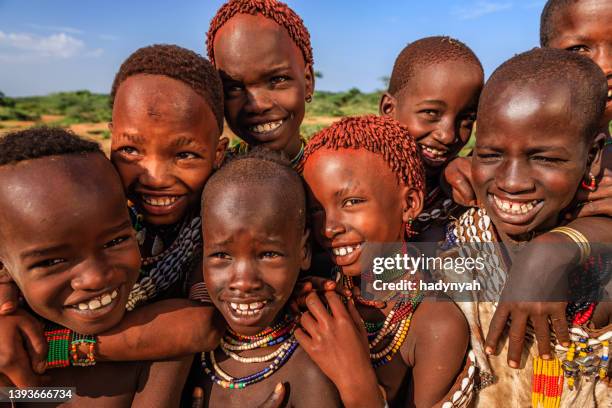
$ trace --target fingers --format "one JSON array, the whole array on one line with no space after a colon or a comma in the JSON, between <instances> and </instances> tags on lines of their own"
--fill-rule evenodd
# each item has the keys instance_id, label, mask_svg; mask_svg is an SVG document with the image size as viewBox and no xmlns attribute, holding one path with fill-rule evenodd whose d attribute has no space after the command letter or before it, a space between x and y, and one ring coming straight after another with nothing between
<instances>
[{"instance_id":1,"label":"fingers","mask_svg":"<svg viewBox=\"0 0 612 408\"><path fill-rule=\"evenodd\" d=\"M497 346L504 330L509 316L509 311L505 304L500 304L494 314L490 324L489 330L486 337L485 344L485 352L490 355L495 353L497 349Z\"/></svg>"},{"instance_id":2,"label":"fingers","mask_svg":"<svg viewBox=\"0 0 612 408\"><path fill-rule=\"evenodd\" d=\"M310 336L302 329L300 328L296 328L295 332L294 330L294 335L299 344L304 348L307 353L311 350L312 346L312 340Z\"/></svg>"},{"instance_id":3,"label":"fingers","mask_svg":"<svg viewBox=\"0 0 612 408\"><path fill-rule=\"evenodd\" d=\"M535 331L535 335L537 343L538 350L540 357L546 360L551 357L550 334L549 328L548 319L542 316L534 318L533 322Z\"/></svg>"},{"instance_id":4,"label":"fingers","mask_svg":"<svg viewBox=\"0 0 612 408\"><path fill-rule=\"evenodd\" d=\"M565 315L565 307L562 310L554 312L551 319L554 332L559 343L567 348L570 344L570 340L568 324Z\"/></svg>"},{"instance_id":5,"label":"fingers","mask_svg":"<svg viewBox=\"0 0 612 408\"><path fill-rule=\"evenodd\" d=\"M509 338L508 361L509 366L513 368L519 368L524 345L527 322L527 316L523 314L517 314L512 316L512 320L509 332Z\"/></svg>"},{"instance_id":6,"label":"fingers","mask_svg":"<svg viewBox=\"0 0 612 408\"><path fill-rule=\"evenodd\" d=\"M301 327L305 332L308 336L312 337L317 334L317 327L318 323L312 316L309 312L306 312L301 315L299 323Z\"/></svg>"},{"instance_id":7,"label":"fingers","mask_svg":"<svg viewBox=\"0 0 612 408\"><path fill-rule=\"evenodd\" d=\"M192 394L192 408L203 408L204 404L204 392L202 388L200 387L195 387Z\"/></svg>"},{"instance_id":8,"label":"fingers","mask_svg":"<svg viewBox=\"0 0 612 408\"><path fill-rule=\"evenodd\" d=\"M354 302L351 298L347 303L347 307L349 314L359 331L361 336L367 341L367 332L362 318L358 311Z\"/></svg>"},{"instance_id":9,"label":"fingers","mask_svg":"<svg viewBox=\"0 0 612 408\"><path fill-rule=\"evenodd\" d=\"M606 198L593 201L590 201L581 206L576 213L576 217L585 217L597 215L612 216L612 198Z\"/></svg>"},{"instance_id":10,"label":"fingers","mask_svg":"<svg viewBox=\"0 0 612 408\"><path fill-rule=\"evenodd\" d=\"M325 297L330 308L333 317L342 317L350 319L345 306L338 295L334 292L326 292Z\"/></svg>"},{"instance_id":11,"label":"fingers","mask_svg":"<svg viewBox=\"0 0 612 408\"><path fill-rule=\"evenodd\" d=\"M46 370L46 364L48 345L44 336L43 328L41 324L33 319L27 319L20 326L22 335L24 339L30 358L32 368L36 373L41 374Z\"/></svg>"},{"instance_id":12,"label":"fingers","mask_svg":"<svg viewBox=\"0 0 612 408\"><path fill-rule=\"evenodd\" d=\"M5 315L10 314L16 311L18 307L19 291L17 287L14 282L6 282L4 283L0 283L0 315Z\"/></svg>"},{"instance_id":13,"label":"fingers","mask_svg":"<svg viewBox=\"0 0 612 408\"><path fill-rule=\"evenodd\" d=\"M267 398L258 408L276 408L280 407L283 402L285 398L285 388L282 383L278 383L273 391Z\"/></svg>"},{"instance_id":14,"label":"fingers","mask_svg":"<svg viewBox=\"0 0 612 408\"><path fill-rule=\"evenodd\" d=\"M327 324L330 318L330 316L322 302L319 297L316 293L310 293L306 298L306 305L309 311L319 323L323 324Z\"/></svg>"}]
</instances>

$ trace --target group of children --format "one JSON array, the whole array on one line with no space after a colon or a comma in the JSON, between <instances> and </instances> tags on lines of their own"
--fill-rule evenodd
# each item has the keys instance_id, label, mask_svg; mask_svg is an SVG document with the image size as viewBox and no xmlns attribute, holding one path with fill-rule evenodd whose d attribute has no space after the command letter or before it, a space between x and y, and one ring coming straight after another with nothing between
<instances>
[{"instance_id":1,"label":"group of children","mask_svg":"<svg viewBox=\"0 0 612 408\"><path fill-rule=\"evenodd\" d=\"M612 400L608 388L612 309L602 291L611 273L608 253L594 243L610 242L610 177L606 162L612 106L610 79L612 72L612 3L601 0L549 0L542 14L541 47L515 56L498 68L486 82L478 57L462 42L448 37L429 37L411 43L399 54L377 115L343 118L306 141L299 132L306 105L314 95L314 61L308 30L292 9L277 0L228 0L212 19L206 43L209 60L175 45L155 45L139 49L122 64L112 86L111 158L107 160L97 145L59 129L37 127L0 138L0 306L0 384L21 387L38 385L77 387L69 406L344 406L348 407L605 406ZM472 302L418 290L373 300L361 292L368 286L368 249L372 243L400 243L403 249L411 242L439 242L440 253L448 257L463 256L466 245L486 243L494 263L476 278L503 283L485 297L475 292ZM421 270L413 276L457 280L456 270ZM224 121L244 142L230 149L222 133ZM474 131L477 135L471 158L456 158ZM579 299L566 294L587 286L599 295ZM563 301L544 302L561 291ZM530 301L510 301L517 292ZM15 286L25 301L17 306Z\"/></svg>"}]
</instances>

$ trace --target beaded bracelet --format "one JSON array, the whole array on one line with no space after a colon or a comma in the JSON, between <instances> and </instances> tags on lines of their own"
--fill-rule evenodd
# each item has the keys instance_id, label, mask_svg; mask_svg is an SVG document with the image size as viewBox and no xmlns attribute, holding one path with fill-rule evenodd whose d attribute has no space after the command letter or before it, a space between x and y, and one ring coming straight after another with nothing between
<instances>
[{"instance_id":1,"label":"beaded bracelet","mask_svg":"<svg viewBox=\"0 0 612 408\"><path fill-rule=\"evenodd\" d=\"M53 324L47 324L44 332L46 340L48 344L47 363L47 368L64 368L70 365L77 366L92 366L96 364L94 350L96 341L95 336L78 334L69 329ZM81 344L88 344L88 351L85 358L79 360L78 346Z\"/></svg>"}]
</instances>

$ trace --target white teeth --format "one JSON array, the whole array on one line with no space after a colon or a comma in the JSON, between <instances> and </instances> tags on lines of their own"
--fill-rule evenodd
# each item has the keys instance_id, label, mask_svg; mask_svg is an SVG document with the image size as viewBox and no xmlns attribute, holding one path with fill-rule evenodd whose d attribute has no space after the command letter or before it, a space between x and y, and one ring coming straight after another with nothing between
<instances>
[{"instance_id":1,"label":"white teeth","mask_svg":"<svg viewBox=\"0 0 612 408\"><path fill-rule=\"evenodd\" d=\"M72 306L82 311L89 310L96 310L104 306L111 304L114 299L118 297L118 292L116 289L111 292L103 294L86 302L82 302L74 306Z\"/></svg>"},{"instance_id":2,"label":"white teeth","mask_svg":"<svg viewBox=\"0 0 612 408\"><path fill-rule=\"evenodd\" d=\"M608 98L612 98L612 89L609 89L608 92Z\"/></svg>"},{"instance_id":3,"label":"white teeth","mask_svg":"<svg viewBox=\"0 0 612 408\"><path fill-rule=\"evenodd\" d=\"M246 316L253 315L260 313L264 306L265 306L266 302L265 302L242 303L239 304L231 302L230 305L231 307L237 314Z\"/></svg>"},{"instance_id":4,"label":"white teeth","mask_svg":"<svg viewBox=\"0 0 612 408\"><path fill-rule=\"evenodd\" d=\"M421 148L426 151L435 156L440 156L440 157L445 155L445 152L437 149L422 145Z\"/></svg>"},{"instance_id":5,"label":"white teeth","mask_svg":"<svg viewBox=\"0 0 612 408\"><path fill-rule=\"evenodd\" d=\"M154 206L168 206L175 203L179 198L178 196L158 197L151 196L147 195L142 195L143 200L146 204Z\"/></svg>"},{"instance_id":6,"label":"white teeth","mask_svg":"<svg viewBox=\"0 0 612 408\"><path fill-rule=\"evenodd\" d=\"M283 121L284 120L277 120L279 121L270 122L256 125L249 127L249 130L256 133L263 133L272 131L276 129L282 125Z\"/></svg>"},{"instance_id":7,"label":"white teeth","mask_svg":"<svg viewBox=\"0 0 612 408\"><path fill-rule=\"evenodd\" d=\"M89 300L88 306L90 310L95 310L101 307L102 305L100 300L95 299L90 301Z\"/></svg>"},{"instance_id":8,"label":"white teeth","mask_svg":"<svg viewBox=\"0 0 612 408\"><path fill-rule=\"evenodd\" d=\"M495 206L503 212L516 215L525 214L531 211L538 204L538 200L534 200L530 202L524 203L520 203L503 200L494 195L493 195Z\"/></svg>"},{"instance_id":9,"label":"white teeth","mask_svg":"<svg viewBox=\"0 0 612 408\"><path fill-rule=\"evenodd\" d=\"M339 256L344 256L348 254L350 254L359 248L359 244L355 246L349 246L333 248L332 251L334 255Z\"/></svg>"}]
</instances>

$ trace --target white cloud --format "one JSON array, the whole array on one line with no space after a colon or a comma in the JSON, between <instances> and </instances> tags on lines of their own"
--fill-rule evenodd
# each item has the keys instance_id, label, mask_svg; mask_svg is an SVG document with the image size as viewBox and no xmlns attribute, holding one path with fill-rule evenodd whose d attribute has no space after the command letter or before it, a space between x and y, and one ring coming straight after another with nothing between
<instances>
[{"instance_id":1,"label":"white cloud","mask_svg":"<svg viewBox=\"0 0 612 408\"><path fill-rule=\"evenodd\" d=\"M79 54L86 48L84 42L65 33L54 34L47 36L39 36L28 33L5 33L0 30L0 49L7 49L17 56L30 55L36 57L46 57L69 58Z\"/></svg>"},{"instance_id":2,"label":"white cloud","mask_svg":"<svg viewBox=\"0 0 612 408\"><path fill-rule=\"evenodd\" d=\"M41 25L40 24L28 23L27 26L34 29L40 30L53 31L69 33L74 34L81 34L84 32L81 30L73 27L63 26Z\"/></svg>"},{"instance_id":3,"label":"white cloud","mask_svg":"<svg viewBox=\"0 0 612 408\"><path fill-rule=\"evenodd\" d=\"M463 20L475 19L483 16L489 14L510 9L514 6L511 2L479 1L469 7L464 7L455 9L454 14L459 18Z\"/></svg>"},{"instance_id":4,"label":"white cloud","mask_svg":"<svg viewBox=\"0 0 612 408\"><path fill-rule=\"evenodd\" d=\"M86 52L84 55L87 57L98 58L102 56L104 52L105 51L101 48L97 48Z\"/></svg>"}]
</instances>

